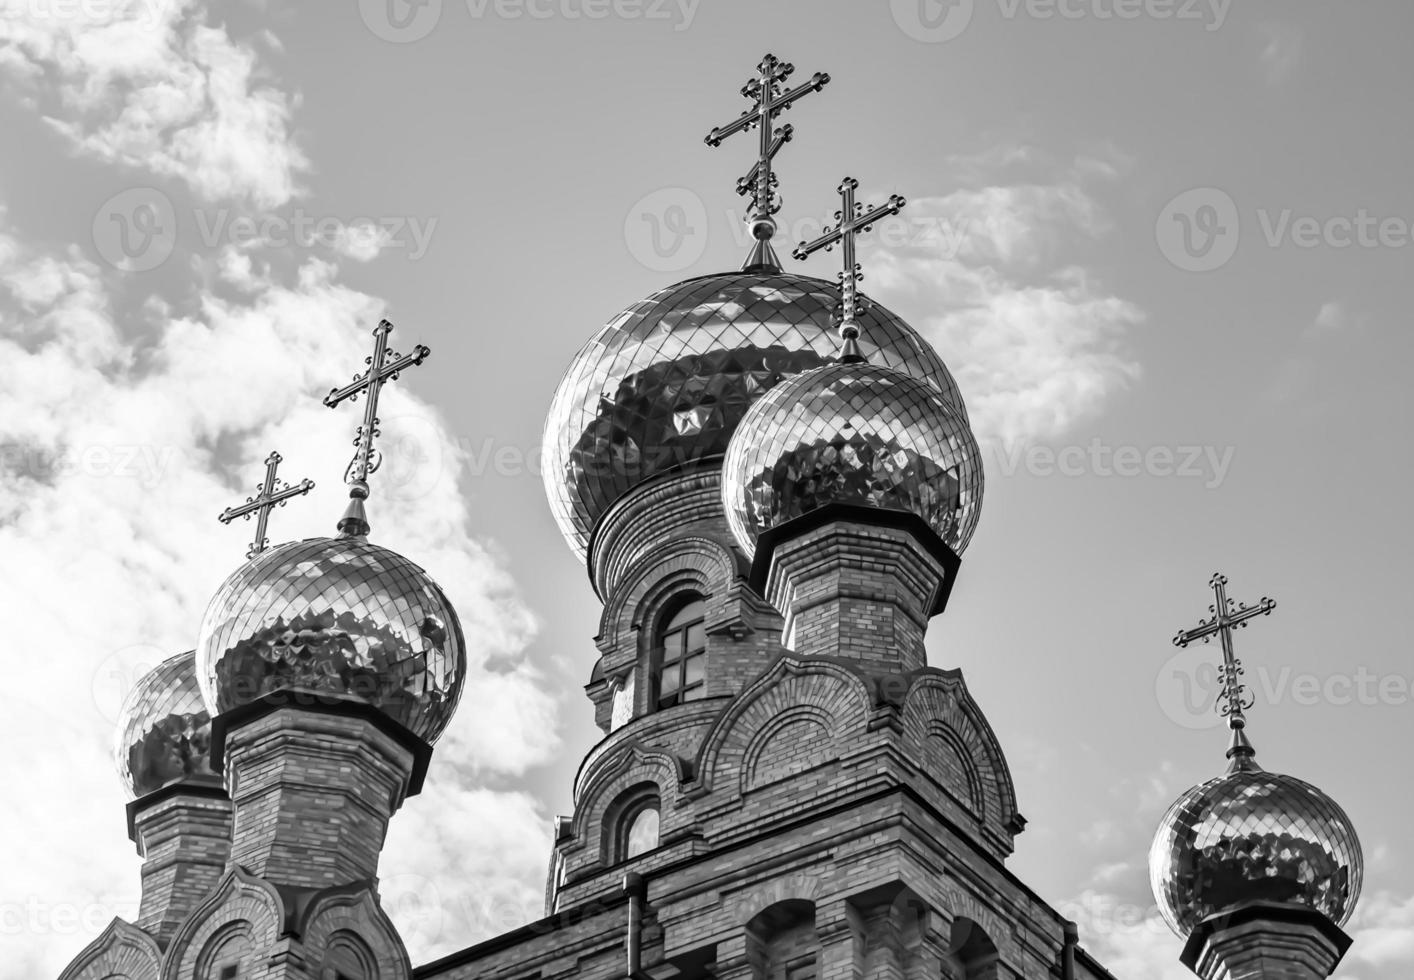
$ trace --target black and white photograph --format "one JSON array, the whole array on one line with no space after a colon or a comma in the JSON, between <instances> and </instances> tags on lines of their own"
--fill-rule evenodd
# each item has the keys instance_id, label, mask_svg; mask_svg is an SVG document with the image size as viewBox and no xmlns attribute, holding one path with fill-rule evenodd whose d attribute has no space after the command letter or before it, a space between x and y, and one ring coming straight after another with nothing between
<instances>
[{"instance_id":1,"label":"black and white photograph","mask_svg":"<svg viewBox=\"0 0 1414 980\"><path fill-rule=\"evenodd\" d=\"M1413 659L1408 625L1414 284L1414 6L1402 0L197 0L0 0L0 727L0 980L1407 980L1414 976Z\"/></svg>"}]
</instances>

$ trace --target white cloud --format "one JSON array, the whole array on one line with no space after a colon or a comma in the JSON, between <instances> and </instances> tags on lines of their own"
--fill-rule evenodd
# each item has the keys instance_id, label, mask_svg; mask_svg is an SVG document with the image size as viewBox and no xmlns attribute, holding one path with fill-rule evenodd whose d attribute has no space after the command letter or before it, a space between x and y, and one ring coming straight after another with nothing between
<instances>
[{"instance_id":1,"label":"white cloud","mask_svg":"<svg viewBox=\"0 0 1414 980\"><path fill-rule=\"evenodd\" d=\"M26 96L77 149L103 160L181 180L203 199L242 199L262 208L276 207L292 198L308 161L289 137L291 98L263 80L254 46L236 42L225 29L206 26L207 9L196 0L121 0L61 4L38 0L0 0L0 68L23 85Z\"/></svg>"},{"instance_id":2,"label":"white cloud","mask_svg":"<svg viewBox=\"0 0 1414 980\"><path fill-rule=\"evenodd\" d=\"M911 309L925 311L916 322L943 355L961 386L978 437L1007 444L1054 437L1100 413L1113 395L1137 380L1141 371L1126 342L1131 331L1145 319L1141 308L1111 293L1082 267L1058 262L1056 256L1107 233L1110 227L1100 205L1085 189L1078 175L1098 173L1094 158L1085 158L1084 165L1056 182L985 186L940 197L910 200L906 213L914 226L935 231L904 248L885 248L863 239L870 289L911 295ZM1027 154L1007 158L1026 161Z\"/></svg>"},{"instance_id":3,"label":"white cloud","mask_svg":"<svg viewBox=\"0 0 1414 980\"><path fill-rule=\"evenodd\" d=\"M186 313L141 324L142 341L118 325L102 269L77 255L35 255L0 233L0 356L8 381L0 390L0 554L0 610L13 652L7 671L6 755L0 759L0 783L30 787L10 808L5 823L9 838L28 842L9 860L0 909L28 924L0 937L1 976L53 974L114 914L131 914L139 885L130 844L123 838L122 800L107 758L115 705L138 674L168 652L191 647L206 598L242 558L248 525L220 526L213 515L244 497L272 447L284 453L287 478L314 477L318 489L273 515L273 540L331 533L343 504L341 478L356 417L323 407L318 396L360 368L381 310L377 300L339 285L334 267L311 259L287 286L238 268L248 293L237 302L208 292ZM536 625L496 556L470 537L458 483L464 462L444 418L413 395L414 371L385 391L383 416L390 461L373 479L373 537L423 564L449 593L463 621L471 664L462 709L438 746L425 801L415 801L393 823L384 873L397 876L419 861L417 847L438 834L456 836L425 871L454 902L466 902L468 887L518 900L548 854L547 823L520 794L468 789L489 775L519 776L557 748L555 705L545 677L523 657ZM98 926L62 932L49 923L56 910L95 908ZM409 465L393 465L397 435L415 432L432 448ZM502 829L467 837L468 799ZM393 334L403 347L418 338L411 327Z\"/></svg>"}]
</instances>

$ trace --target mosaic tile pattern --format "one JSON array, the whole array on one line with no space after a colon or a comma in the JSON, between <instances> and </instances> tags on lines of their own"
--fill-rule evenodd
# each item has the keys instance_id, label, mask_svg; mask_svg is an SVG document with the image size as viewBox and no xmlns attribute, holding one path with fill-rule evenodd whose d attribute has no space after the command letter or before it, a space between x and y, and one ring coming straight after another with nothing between
<instances>
[{"instance_id":1,"label":"mosaic tile pattern","mask_svg":"<svg viewBox=\"0 0 1414 980\"><path fill-rule=\"evenodd\" d=\"M210 768L210 716L205 706L198 682L193 651L170 657L142 676L124 701L116 734L115 760L119 774L132 799L144 796L172 782L197 777L217 778Z\"/></svg>"},{"instance_id":2,"label":"mosaic tile pattern","mask_svg":"<svg viewBox=\"0 0 1414 980\"><path fill-rule=\"evenodd\" d=\"M1150 854L1151 883L1161 912L1173 931L1185 939L1205 917L1247 900L1267 900L1300 904L1319 910L1341 926L1353 912L1363 881L1363 857L1356 832L1343 810L1318 789L1294 777L1266 772L1249 762L1249 767L1212 779L1189 790L1170 809L1162 821Z\"/></svg>"},{"instance_id":3,"label":"mosaic tile pattern","mask_svg":"<svg viewBox=\"0 0 1414 980\"><path fill-rule=\"evenodd\" d=\"M835 359L840 343L833 323L840 296L837 283L797 275L737 272L692 279L657 292L612 319L578 353L557 390L544 430L544 479L552 511L565 539L582 559L597 519L626 491L642 481L694 461L720 456L748 407L782 380ZM934 351L901 318L872 302L860 316L862 349L871 361L926 380L962 419L967 417L956 383Z\"/></svg>"},{"instance_id":4,"label":"mosaic tile pattern","mask_svg":"<svg viewBox=\"0 0 1414 980\"><path fill-rule=\"evenodd\" d=\"M971 538L979 518L983 486L981 453L966 421L926 382L883 366L857 363L826 366L782 382L752 407L733 436L723 467L723 502L736 542L751 556L759 533L830 503L837 502L911 512L923 518L949 546L961 555Z\"/></svg>"},{"instance_id":5,"label":"mosaic tile pattern","mask_svg":"<svg viewBox=\"0 0 1414 980\"><path fill-rule=\"evenodd\" d=\"M199 681L211 711L219 713L277 691L356 698L373 705L430 743L436 740L456 709L466 672L466 657L460 624L446 596L421 568L400 555L359 538L315 538L270 548L229 577L212 599L202 620L197 651Z\"/></svg>"}]
</instances>

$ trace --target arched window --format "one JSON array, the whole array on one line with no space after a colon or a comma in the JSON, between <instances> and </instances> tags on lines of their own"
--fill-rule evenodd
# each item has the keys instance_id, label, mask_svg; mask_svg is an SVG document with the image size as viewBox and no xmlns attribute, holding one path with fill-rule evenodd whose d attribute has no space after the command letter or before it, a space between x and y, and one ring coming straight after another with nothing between
<instances>
[{"instance_id":1,"label":"arched window","mask_svg":"<svg viewBox=\"0 0 1414 980\"><path fill-rule=\"evenodd\" d=\"M700 598L694 598L678 608L666 621L659 631L655 647L656 707L663 708L706 697L705 670L705 602Z\"/></svg>"},{"instance_id":2,"label":"arched window","mask_svg":"<svg viewBox=\"0 0 1414 980\"><path fill-rule=\"evenodd\" d=\"M632 858L656 849L659 843L660 821L660 812L658 803L655 798L651 803L641 807L630 816L624 833L625 837L624 858Z\"/></svg>"}]
</instances>

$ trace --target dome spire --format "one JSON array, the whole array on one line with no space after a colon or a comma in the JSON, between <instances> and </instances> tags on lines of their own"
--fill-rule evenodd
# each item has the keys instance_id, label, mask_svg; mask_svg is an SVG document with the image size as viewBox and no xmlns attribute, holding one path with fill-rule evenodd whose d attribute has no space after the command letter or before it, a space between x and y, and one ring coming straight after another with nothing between
<instances>
[{"instance_id":1,"label":"dome spire","mask_svg":"<svg viewBox=\"0 0 1414 980\"><path fill-rule=\"evenodd\" d=\"M819 249L832 250L837 243L842 245L843 268L839 276L841 287L841 308L839 332L843 342L840 363L856 363L866 361L856 341L860 332L856 317L860 304L856 285L863 277L855 252L855 239L858 234L869 231L875 221L890 215L897 215L907 202L901 195L891 195L886 203L876 208L869 208L855 201L854 193L858 186L857 180L846 176L837 189L841 196L841 209L835 213L837 224L812 241L800 243L792 255L802 261Z\"/></svg>"},{"instance_id":2,"label":"dome spire","mask_svg":"<svg viewBox=\"0 0 1414 980\"><path fill-rule=\"evenodd\" d=\"M1218 696L1218 711L1227 718L1232 735L1227 755L1230 761L1229 771L1249 770L1254 771L1260 768L1255 762L1255 749L1245 732L1245 712L1254 705L1255 699L1241 682L1244 669L1234 652L1232 633L1234 629L1245 627L1253 617L1270 614L1277 604L1265 596L1254 606L1238 603L1226 595L1227 577L1215 572L1209 583L1215 598L1209 609L1213 616L1200 622L1196 627L1180 631L1172 641L1181 648L1200 638L1206 644L1215 634L1220 638L1223 656L1219 671L1223 686Z\"/></svg>"},{"instance_id":3,"label":"dome spire","mask_svg":"<svg viewBox=\"0 0 1414 980\"><path fill-rule=\"evenodd\" d=\"M248 549L246 557L252 560L270 545L266 535L269 513L275 506L283 506L292 497L306 494L316 486L312 480L304 479L297 484L281 487L277 474L278 465L284 458L273 450L265 460L266 470L264 481L257 486L255 495L248 497L244 504L227 508L217 519L227 525L239 516L249 520L253 513L257 520L253 542Z\"/></svg>"},{"instance_id":4,"label":"dome spire","mask_svg":"<svg viewBox=\"0 0 1414 980\"><path fill-rule=\"evenodd\" d=\"M773 115L789 108L801 97L824 87L830 80L830 75L817 72L805 83L782 94L782 83L795 71L792 64L780 61L768 52L757 66L758 77L748 82L740 91L743 96L754 101L752 107L727 126L714 128L704 139L709 146L717 147L726 137L755 128L759 131L758 160L748 172L736 182L737 194L751 197L748 221L755 242L741 270L745 272L780 272L780 263L770 243L777 227L773 215L780 210L780 198L774 191L779 181L771 166L774 157L781 147L792 138L793 128L788 124L773 130Z\"/></svg>"},{"instance_id":5,"label":"dome spire","mask_svg":"<svg viewBox=\"0 0 1414 980\"><path fill-rule=\"evenodd\" d=\"M428 347L418 343L410 354L402 355L388 349L387 339L394 327L384 318L373 331L375 342L373 355L365 358L368 369L343 388L333 388L324 399L324 404L332 408L346 400L357 400L360 393L367 391L363 420L353 441L356 451L343 479L349 487L350 501L337 527L342 537L366 537L370 530L363 502L369 497L368 476L379 468L382 454L374 447L374 440L379 434L378 404L383 383L397 379L402 370L419 364L432 353Z\"/></svg>"}]
</instances>

